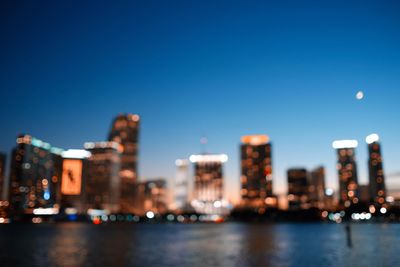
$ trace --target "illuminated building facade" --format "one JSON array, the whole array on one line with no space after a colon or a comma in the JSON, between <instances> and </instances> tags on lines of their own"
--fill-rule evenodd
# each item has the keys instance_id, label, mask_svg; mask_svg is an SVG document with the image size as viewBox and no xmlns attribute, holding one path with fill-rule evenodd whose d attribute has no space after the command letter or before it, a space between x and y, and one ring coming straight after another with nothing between
<instances>
[{"instance_id":1,"label":"illuminated building facade","mask_svg":"<svg viewBox=\"0 0 400 267\"><path fill-rule=\"evenodd\" d=\"M371 202L377 205L381 205L385 204L386 193L385 180L383 168L382 156L381 151L381 146L379 140L379 136L376 134L370 134L366 139L368 146L369 157L368 161L369 173L369 178L370 194Z\"/></svg>"},{"instance_id":2,"label":"illuminated building facade","mask_svg":"<svg viewBox=\"0 0 400 267\"><path fill-rule=\"evenodd\" d=\"M138 177L137 167L138 161L138 142L140 121L140 117L135 114L120 114L114 119L108 140L118 143L122 146L121 163L121 168L119 174L121 181L120 204L121 212L126 213L133 212L134 210L133 204L134 204L136 196L135 197L136 184Z\"/></svg>"},{"instance_id":3,"label":"illuminated building facade","mask_svg":"<svg viewBox=\"0 0 400 267\"><path fill-rule=\"evenodd\" d=\"M339 179L339 198L340 204L342 204L346 207L350 207L350 205L359 203L358 188L358 182L357 167L356 162L355 149L358 145L358 142L355 140L340 140L338 141L334 141L332 145L335 150L336 148L338 158L337 167Z\"/></svg>"},{"instance_id":4,"label":"illuminated building facade","mask_svg":"<svg viewBox=\"0 0 400 267\"><path fill-rule=\"evenodd\" d=\"M202 154L200 155L191 155L190 160L194 165L194 189L192 205L198 213L211 214L219 214L222 208L223 192L223 165L228 159L227 155L223 154Z\"/></svg>"},{"instance_id":5,"label":"illuminated building facade","mask_svg":"<svg viewBox=\"0 0 400 267\"><path fill-rule=\"evenodd\" d=\"M271 148L268 137L264 135L254 135L252 136L246 136L242 137L241 152L241 196L243 205L248 206L253 206L257 207L264 206L268 203L267 197L272 198L272 171Z\"/></svg>"},{"instance_id":6,"label":"illuminated building facade","mask_svg":"<svg viewBox=\"0 0 400 267\"><path fill-rule=\"evenodd\" d=\"M17 145L13 152L11 161L10 192L9 196L10 200L11 210L14 216L26 214L34 214L37 209L48 208L57 208L57 203L59 199L59 183L61 175L61 170L62 160L61 156L62 150L54 147L47 143L28 135L22 135L17 138Z\"/></svg>"},{"instance_id":7,"label":"illuminated building facade","mask_svg":"<svg viewBox=\"0 0 400 267\"><path fill-rule=\"evenodd\" d=\"M86 209L104 210L108 212L119 212L120 190L120 185L121 185L119 176L121 156L123 149L121 145L115 142L99 142L97 143L85 143L84 148L91 153L90 157L88 158L87 167L85 174L86 177L85 188Z\"/></svg>"},{"instance_id":8,"label":"illuminated building facade","mask_svg":"<svg viewBox=\"0 0 400 267\"><path fill-rule=\"evenodd\" d=\"M4 223L9 221L8 218L8 214L9 202L8 202L6 197L5 172L6 159L6 155L2 153L0 153L0 223Z\"/></svg>"},{"instance_id":9,"label":"illuminated building facade","mask_svg":"<svg viewBox=\"0 0 400 267\"><path fill-rule=\"evenodd\" d=\"M297 169L290 169L287 171L288 185L288 194L289 210L295 210L306 209L310 208L309 195L308 177L308 173L306 169L301 168Z\"/></svg>"},{"instance_id":10,"label":"illuminated building facade","mask_svg":"<svg viewBox=\"0 0 400 267\"><path fill-rule=\"evenodd\" d=\"M160 178L139 183L139 187L138 194L140 196L142 205L142 211L138 214L144 214L150 210L156 214L163 214L167 212L166 198L166 194L167 186L165 179Z\"/></svg>"},{"instance_id":11,"label":"illuminated building facade","mask_svg":"<svg viewBox=\"0 0 400 267\"><path fill-rule=\"evenodd\" d=\"M90 157L91 153L85 150L71 149L62 152L63 162L62 168L61 187L61 206L67 214L84 214L86 210L84 205L85 201L85 181L86 183L85 175L87 164L87 159Z\"/></svg>"},{"instance_id":12,"label":"illuminated building facade","mask_svg":"<svg viewBox=\"0 0 400 267\"><path fill-rule=\"evenodd\" d=\"M309 185L309 194L310 202L311 206L316 208L323 209L325 205L326 198L325 191L326 191L325 186L325 171L324 167L319 167L311 171L309 178L310 178Z\"/></svg>"},{"instance_id":13,"label":"illuminated building facade","mask_svg":"<svg viewBox=\"0 0 400 267\"><path fill-rule=\"evenodd\" d=\"M189 166L189 161L185 159L178 159L175 163L177 170L174 188L174 202L173 209L182 211L183 210L184 210L187 205L189 197L189 189L188 185L189 173L188 174Z\"/></svg>"},{"instance_id":14,"label":"illuminated building facade","mask_svg":"<svg viewBox=\"0 0 400 267\"><path fill-rule=\"evenodd\" d=\"M4 191L5 185L5 171L6 159L6 155L2 153L0 153L0 200L5 200L5 189Z\"/></svg>"}]
</instances>

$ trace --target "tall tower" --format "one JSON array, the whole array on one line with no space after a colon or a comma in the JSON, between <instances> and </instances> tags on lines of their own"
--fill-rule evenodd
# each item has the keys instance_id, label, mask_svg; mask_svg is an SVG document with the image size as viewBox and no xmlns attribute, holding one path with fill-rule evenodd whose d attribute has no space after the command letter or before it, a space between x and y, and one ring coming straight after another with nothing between
<instances>
[{"instance_id":1,"label":"tall tower","mask_svg":"<svg viewBox=\"0 0 400 267\"><path fill-rule=\"evenodd\" d=\"M189 164L188 160L184 159L176 159L175 163L177 170L175 182L174 187L174 209L182 211L188 203L189 195L188 179L189 175L188 174Z\"/></svg>"},{"instance_id":2,"label":"tall tower","mask_svg":"<svg viewBox=\"0 0 400 267\"><path fill-rule=\"evenodd\" d=\"M242 201L245 206L249 206L256 207L265 206L267 197L272 197L272 171L271 148L268 136L264 135L253 135L251 136L243 136L241 139L242 143L241 146L241 193Z\"/></svg>"},{"instance_id":3,"label":"tall tower","mask_svg":"<svg viewBox=\"0 0 400 267\"><path fill-rule=\"evenodd\" d=\"M310 207L309 202L308 179L308 173L306 169L290 169L287 171L288 185L288 193L289 209L292 210L306 209Z\"/></svg>"},{"instance_id":4,"label":"tall tower","mask_svg":"<svg viewBox=\"0 0 400 267\"><path fill-rule=\"evenodd\" d=\"M358 145L358 142L355 140L340 140L338 141L334 141L332 145L335 150L336 148L338 158L337 167L339 179L339 197L340 203L346 207L350 207L350 205L359 203L358 188L358 182L357 167L356 162L355 149Z\"/></svg>"},{"instance_id":5,"label":"tall tower","mask_svg":"<svg viewBox=\"0 0 400 267\"><path fill-rule=\"evenodd\" d=\"M326 201L325 192L325 171L324 167L321 166L311 171L310 176L309 191L310 201L312 206L316 208L323 209L325 205L325 199Z\"/></svg>"},{"instance_id":6,"label":"tall tower","mask_svg":"<svg viewBox=\"0 0 400 267\"><path fill-rule=\"evenodd\" d=\"M198 213L213 214L217 214L221 213L223 194L223 165L228 159L227 155L223 154L202 154L198 155L191 155L190 160L194 165L195 178L194 193L194 199L192 202L195 209Z\"/></svg>"},{"instance_id":7,"label":"tall tower","mask_svg":"<svg viewBox=\"0 0 400 267\"><path fill-rule=\"evenodd\" d=\"M0 153L0 201L3 200L5 200L5 189L4 191L5 185L4 187L5 179L5 169L6 159L6 155L2 153Z\"/></svg>"},{"instance_id":8,"label":"tall tower","mask_svg":"<svg viewBox=\"0 0 400 267\"><path fill-rule=\"evenodd\" d=\"M62 167L62 156L61 158L62 149L56 148L47 143L28 135L20 135L17 139L17 145L13 152L11 163L10 190L9 198L10 198L11 211L17 219L24 215L36 214L40 212L38 209L55 207L59 199L59 182L61 177Z\"/></svg>"},{"instance_id":9,"label":"tall tower","mask_svg":"<svg viewBox=\"0 0 400 267\"><path fill-rule=\"evenodd\" d=\"M86 209L100 209L105 210L108 212L118 212L120 203L120 193L121 181L119 177L120 165L120 161L122 150L122 146L115 142L105 142L89 143L90 142L84 144L85 149L90 152L90 156L88 160L86 171L85 191L86 205Z\"/></svg>"},{"instance_id":10,"label":"tall tower","mask_svg":"<svg viewBox=\"0 0 400 267\"><path fill-rule=\"evenodd\" d=\"M137 173L138 151L138 143L139 129L140 117L135 114L120 114L113 120L111 131L108 140L113 141L122 145L123 150L121 158L121 164L120 177L127 180L131 181L136 182L138 176Z\"/></svg>"},{"instance_id":11,"label":"tall tower","mask_svg":"<svg viewBox=\"0 0 400 267\"><path fill-rule=\"evenodd\" d=\"M120 211L123 213L130 213L135 212L135 206L137 186L136 183L138 179L138 143L140 120L139 115L133 114L120 114L114 119L109 137L109 141L116 142L122 146L121 164L120 167L119 176L121 181L120 204Z\"/></svg>"},{"instance_id":12,"label":"tall tower","mask_svg":"<svg viewBox=\"0 0 400 267\"><path fill-rule=\"evenodd\" d=\"M366 141L368 145L369 159L368 158L369 176L369 182L370 194L371 202L382 206L385 202L386 193L382 157L381 150L381 146L379 140L379 136L376 134L372 134L366 137Z\"/></svg>"},{"instance_id":13,"label":"tall tower","mask_svg":"<svg viewBox=\"0 0 400 267\"><path fill-rule=\"evenodd\" d=\"M6 197L7 192L6 188L7 188L5 176L5 174L6 154L0 153L0 223L3 222L9 222L8 215L8 211L9 203L7 200L7 195Z\"/></svg>"}]
</instances>

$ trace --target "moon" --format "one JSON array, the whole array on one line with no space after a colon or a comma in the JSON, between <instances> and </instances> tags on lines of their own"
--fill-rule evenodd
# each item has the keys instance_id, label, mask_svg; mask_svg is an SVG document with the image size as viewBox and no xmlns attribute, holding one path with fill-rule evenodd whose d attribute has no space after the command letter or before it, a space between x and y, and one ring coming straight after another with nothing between
<instances>
[{"instance_id":1,"label":"moon","mask_svg":"<svg viewBox=\"0 0 400 267\"><path fill-rule=\"evenodd\" d=\"M362 91L358 91L356 94L356 99L358 100L362 100L364 97L364 92Z\"/></svg>"}]
</instances>

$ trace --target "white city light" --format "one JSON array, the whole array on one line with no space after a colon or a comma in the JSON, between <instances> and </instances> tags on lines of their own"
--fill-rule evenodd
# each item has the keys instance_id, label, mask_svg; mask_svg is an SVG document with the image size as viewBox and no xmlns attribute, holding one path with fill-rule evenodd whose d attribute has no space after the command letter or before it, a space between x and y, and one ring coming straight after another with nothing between
<instances>
[{"instance_id":1,"label":"white city light","mask_svg":"<svg viewBox=\"0 0 400 267\"><path fill-rule=\"evenodd\" d=\"M109 211L108 210L92 209L88 209L87 212L88 215L92 217L99 217L103 215L108 215L109 213Z\"/></svg>"},{"instance_id":2,"label":"white city light","mask_svg":"<svg viewBox=\"0 0 400 267\"><path fill-rule=\"evenodd\" d=\"M146 214L146 217L149 219L153 219L155 215L154 212L150 211L149 210Z\"/></svg>"},{"instance_id":3,"label":"white city light","mask_svg":"<svg viewBox=\"0 0 400 267\"><path fill-rule=\"evenodd\" d=\"M332 196L334 194L334 190L332 188L328 188L325 190L325 194L328 196Z\"/></svg>"},{"instance_id":4,"label":"white city light","mask_svg":"<svg viewBox=\"0 0 400 267\"><path fill-rule=\"evenodd\" d=\"M103 141L101 142L88 142L84 143L84 148L86 149L103 148L110 148L120 151L118 152L123 152L123 147L119 143L112 141Z\"/></svg>"},{"instance_id":5,"label":"white city light","mask_svg":"<svg viewBox=\"0 0 400 267\"><path fill-rule=\"evenodd\" d=\"M76 215L78 212L79 211L75 208L66 208L65 210L65 214L70 215Z\"/></svg>"},{"instance_id":6,"label":"white city light","mask_svg":"<svg viewBox=\"0 0 400 267\"><path fill-rule=\"evenodd\" d=\"M223 163L228 161L228 156L225 154L210 154L206 155L191 155L189 159L191 163L206 162L219 162Z\"/></svg>"},{"instance_id":7,"label":"white city light","mask_svg":"<svg viewBox=\"0 0 400 267\"><path fill-rule=\"evenodd\" d=\"M33 214L38 215L52 215L57 214L59 213L59 209L57 208L38 208L33 210Z\"/></svg>"},{"instance_id":8,"label":"white city light","mask_svg":"<svg viewBox=\"0 0 400 267\"><path fill-rule=\"evenodd\" d=\"M387 196L386 199L387 202L392 203L393 203L395 199L394 198L393 196Z\"/></svg>"},{"instance_id":9,"label":"white city light","mask_svg":"<svg viewBox=\"0 0 400 267\"><path fill-rule=\"evenodd\" d=\"M332 143L332 147L335 149L353 148L356 148L358 145L358 141L356 140L337 140Z\"/></svg>"},{"instance_id":10,"label":"white city light","mask_svg":"<svg viewBox=\"0 0 400 267\"><path fill-rule=\"evenodd\" d=\"M220 201L215 201L213 204L215 208L220 208L222 206L222 202Z\"/></svg>"},{"instance_id":11,"label":"white city light","mask_svg":"<svg viewBox=\"0 0 400 267\"><path fill-rule=\"evenodd\" d=\"M88 151L80 149L69 149L67 150L62 152L62 157L65 158L82 159L87 158L91 156L91 153Z\"/></svg>"},{"instance_id":12,"label":"white city light","mask_svg":"<svg viewBox=\"0 0 400 267\"><path fill-rule=\"evenodd\" d=\"M366 138L366 140L367 144L371 144L375 142L379 141L379 135L377 134L370 134L372 135L368 135Z\"/></svg>"}]
</instances>

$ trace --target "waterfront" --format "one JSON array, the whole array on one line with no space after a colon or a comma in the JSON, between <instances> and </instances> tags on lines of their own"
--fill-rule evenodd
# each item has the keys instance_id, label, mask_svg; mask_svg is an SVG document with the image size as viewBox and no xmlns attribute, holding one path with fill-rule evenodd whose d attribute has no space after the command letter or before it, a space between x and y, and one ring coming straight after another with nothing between
<instances>
[{"instance_id":1,"label":"waterfront","mask_svg":"<svg viewBox=\"0 0 400 267\"><path fill-rule=\"evenodd\" d=\"M351 224L353 245L351 249L347 247L345 227L343 224L241 224L237 223L211 224L125 224L96 225L73 223L32 225L26 224L0 225L0 262L2 267L13 266L141 266L395 266L400 260L399 250L400 244L400 224Z\"/></svg>"}]
</instances>

